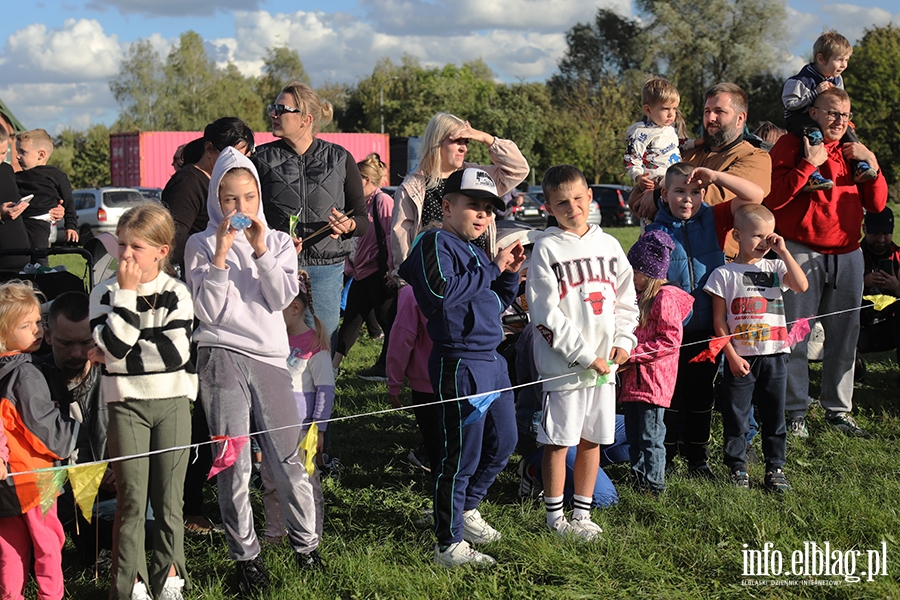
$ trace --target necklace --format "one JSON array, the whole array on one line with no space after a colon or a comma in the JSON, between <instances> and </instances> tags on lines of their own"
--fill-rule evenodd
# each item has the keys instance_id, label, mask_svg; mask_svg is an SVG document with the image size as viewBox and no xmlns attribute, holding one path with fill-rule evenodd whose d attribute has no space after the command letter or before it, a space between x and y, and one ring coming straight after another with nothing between
<instances>
[{"instance_id":1,"label":"necklace","mask_svg":"<svg viewBox=\"0 0 900 600\"><path fill-rule=\"evenodd\" d=\"M159 281L157 276L157 290L153 296L153 303L151 304L147 299L147 297L142 295L141 297L147 305L151 310L151 314L155 315L156 304L158 300L159 292Z\"/></svg>"}]
</instances>

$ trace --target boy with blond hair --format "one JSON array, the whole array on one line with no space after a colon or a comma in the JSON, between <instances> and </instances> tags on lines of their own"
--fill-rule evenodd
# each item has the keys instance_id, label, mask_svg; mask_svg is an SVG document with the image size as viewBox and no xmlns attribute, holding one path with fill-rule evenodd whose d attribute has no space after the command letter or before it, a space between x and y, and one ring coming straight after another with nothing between
<instances>
[{"instance_id":1,"label":"boy with blond hair","mask_svg":"<svg viewBox=\"0 0 900 600\"><path fill-rule=\"evenodd\" d=\"M753 404L758 408L766 470L764 485L768 491L784 492L790 489L783 471L786 452L785 404L789 347L782 291L805 292L808 286L807 278L780 235L775 233L775 217L766 206L751 204L740 207L734 214L734 236L739 246L738 254L733 261L714 269L703 289L712 297L713 325L716 337L733 336L723 348L727 364L724 373L724 402L722 407L725 463L730 470L733 484L741 490L750 486L746 468L747 435ZM763 258L772 249L779 258Z\"/></svg>"},{"instance_id":2,"label":"boy with blond hair","mask_svg":"<svg viewBox=\"0 0 900 600\"><path fill-rule=\"evenodd\" d=\"M624 162L628 174L647 197L647 202L653 202L653 190L660 186L668 166L681 161L680 147L682 143L677 130L678 107L680 103L680 95L676 87L665 78L650 78L643 86L641 96L644 118L630 126L626 133L626 147ZM694 143L690 140L685 140L684 149L692 148Z\"/></svg>"},{"instance_id":3,"label":"boy with blond hair","mask_svg":"<svg viewBox=\"0 0 900 600\"><path fill-rule=\"evenodd\" d=\"M63 171L47 164L53 150L53 143L49 134L43 129L35 129L21 133L16 136L16 150L17 160L22 170L15 175L19 191L23 195L34 195L23 214L30 243L33 248L48 248L49 244L51 222L47 216L50 210L61 204L66 212L64 218L67 242L77 242L79 238L77 230L78 226L71 185L67 176Z\"/></svg>"},{"instance_id":4,"label":"boy with blond hair","mask_svg":"<svg viewBox=\"0 0 900 600\"><path fill-rule=\"evenodd\" d=\"M787 130L799 137L808 139L810 145L818 145L824 142L820 127L809 115L809 109L820 93L832 88L844 89L842 73L847 67L853 52L852 46L848 39L833 29L819 36L814 44L813 51L814 60L803 67L800 72L787 80L784 85L782 97ZM855 183L863 183L877 178L877 171L865 161L849 161ZM822 176L817 169L810 176L804 191L833 188L833 181ZM852 123L841 142L858 142ZM853 117L851 113L845 117L848 121Z\"/></svg>"},{"instance_id":5,"label":"boy with blond hair","mask_svg":"<svg viewBox=\"0 0 900 600\"><path fill-rule=\"evenodd\" d=\"M638 310L631 266L618 240L586 222L592 195L582 172L572 165L559 165L550 168L544 175L542 183L547 211L557 219L558 225L547 229L534 245L526 288L529 311L537 333L533 345L535 367L543 380L542 417L536 440L544 446L542 468L547 525L559 535L594 541L603 531L589 516L600 457L600 444L609 445L615 441L615 383L610 371L627 361L636 343L634 332L638 322ZM577 446L574 474L574 511L570 522L562 512L568 447ZM598 381L600 376L607 376L605 384Z\"/></svg>"}]
</instances>

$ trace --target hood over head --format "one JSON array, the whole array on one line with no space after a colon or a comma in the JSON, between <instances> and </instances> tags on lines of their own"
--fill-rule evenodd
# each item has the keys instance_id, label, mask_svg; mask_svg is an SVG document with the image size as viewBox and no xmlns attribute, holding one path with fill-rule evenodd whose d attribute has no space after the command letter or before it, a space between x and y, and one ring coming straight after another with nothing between
<instances>
[{"instance_id":1,"label":"hood over head","mask_svg":"<svg viewBox=\"0 0 900 600\"><path fill-rule=\"evenodd\" d=\"M242 168L251 172L255 180L260 200L256 215L268 228L263 211L260 180L256 169L251 160L234 148L229 146L224 149L220 154L213 169L208 190L207 209L209 220L207 227L207 232L215 236L215 232L225 217L219 202L219 188L223 177L230 170L237 168ZM247 242L245 236L237 235L234 242L241 240Z\"/></svg>"}]
</instances>

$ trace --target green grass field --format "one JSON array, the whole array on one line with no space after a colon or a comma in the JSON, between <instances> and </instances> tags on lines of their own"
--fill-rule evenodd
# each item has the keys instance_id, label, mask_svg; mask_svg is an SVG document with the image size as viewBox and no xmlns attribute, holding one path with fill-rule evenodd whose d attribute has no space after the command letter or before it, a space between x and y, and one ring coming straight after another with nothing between
<instances>
[{"instance_id":1,"label":"green grass field","mask_svg":"<svg viewBox=\"0 0 900 600\"><path fill-rule=\"evenodd\" d=\"M325 534L320 550L328 565L324 572L300 575L285 547L267 548L262 555L276 582L266 599L325 598L629 598L900 598L900 543L900 407L898 403L898 370L891 353L867 356L868 379L856 388L855 401L859 424L874 434L866 439L849 438L828 428L820 409L810 410L810 439L789 439L786 472L794 490L781 498L762 492L762 466L750 465L751 492L740 492L726 483L727 472L721 461L721 419L715 413L711 464L722 481L711 483L688 480L680 472L668 478L668 490L658 500L635 492L627 485L627 466L617 464L607 471L619 487L620 503L612 508L594 511L593 517L605 530L599 543L584 545L559 539L544 526L544 507L533 501L517 501L516 455L482 504L482 514L505 536L485 550L499 561L492 570L460 569L448 572L432 564L432 534L413 525L423 507L429 506L426 474L409 464L405 456L419 441L411 411L363 417L332 424L332 448L345 467L335 478L323 481L326 501ZM791 553L810 541L842 552L861 550L855 573L867 570L865 551L886 548L887 575L854 583L839 577L745 577L742 550L761 550L768 541L783 555L783 570L791 570ZM185 598L238 598L233 564L228 559L223 535L201 536L187 534L186 549L193 586ZM358 380L351 374L373 363L380 346L363 335L344 363L345 372L339 379L334 416L353 416L387 408L387 387ZM108 571L93 581L92 574L69 567L66 572L68 598L99 599L108 597ZM637 236L637 228L607 229L628 247ZM206 487L207 512L217 519L215 488ZM818 397L820 366L812 364L811 396ZM261 497L254 495L258 529L263 527ZM818 579L828 584L808 585Z\"/></svg>"}]
</instances>

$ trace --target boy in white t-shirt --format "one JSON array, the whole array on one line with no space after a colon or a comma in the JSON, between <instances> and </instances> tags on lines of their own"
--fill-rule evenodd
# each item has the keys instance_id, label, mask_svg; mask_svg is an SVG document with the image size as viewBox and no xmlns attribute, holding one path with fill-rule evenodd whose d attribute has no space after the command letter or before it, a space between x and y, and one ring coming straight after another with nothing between
<instances>
[{"instance_id":1,"label":"boy in white t-shirt","mask_svg":"<svg viewBox=\"0 0 900 600\"><path fill-rule=\"evenodd\" d=\"M783 471L786 451L786 430L784 406L786 392L788 343L782 291L789 289L797 293L806 291L808 284L805 274L787 248L784 239L774 232L775 220L770 210L760 204L740 207L734 214L734 236L739 245L739 253L735 260L717 268L710 276L703 290L712 295L714 332L718 336L734 335L723 348L728 365L724 372L724 389L723 422L725 462L731 471L733 484L742 489L750 488L746 469L747 434L753 402L758 407L766 469L764 484L769 491L784 492L790 489ZM770 250L774 250L780 259L762 258Z\"/></svg>"},{"instance_id":2,"label":"boy in white t-shirt","mask_svg":"<svg viewBox=\"0 0 900 600\"><path fill-rule=\"evenodd\" d=\"M558 227L548 227L535 243L527 279L527 297L530 315L535 327L533 351L536 369L543 380L542 418L536 440L544 445L542 468L547 525L559 534L593 541L602 531L589 517L600 455L599 444L611 445L615 438L615 367L626 362L635 345L638 310L631 266L618 241L587 221L591 192L581 171L571 165L558 165L547 170L542 181L547 211L557 219ZM565 459L570 446L577 446L572 520L568 522L563 513L563 496L566 470ZM608 382L598 385L598 375L605 375Z\"/></svg>"}]
</instances>

